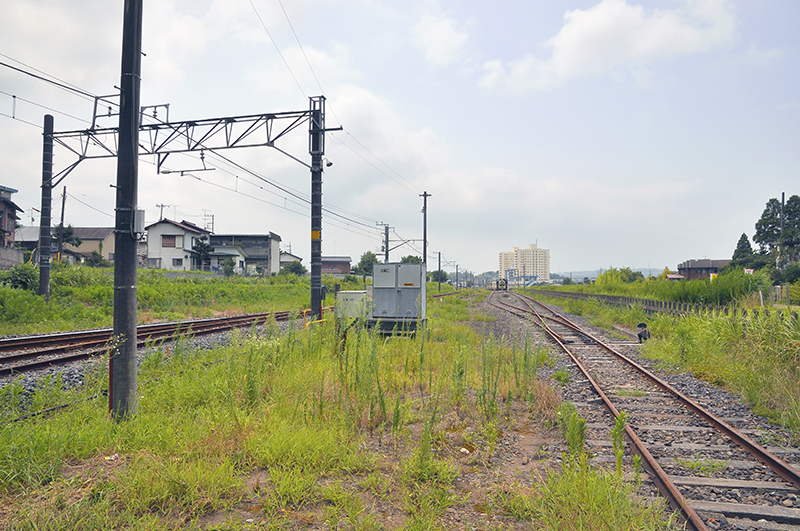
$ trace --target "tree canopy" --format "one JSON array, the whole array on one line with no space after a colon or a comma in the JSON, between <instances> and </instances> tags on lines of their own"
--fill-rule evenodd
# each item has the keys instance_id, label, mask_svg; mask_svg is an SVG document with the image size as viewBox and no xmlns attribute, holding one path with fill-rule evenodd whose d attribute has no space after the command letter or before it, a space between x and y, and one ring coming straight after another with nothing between
<instances>
[{"instance_id":1,"label":"tree canopy","mask_svg":"<svg viewBox=\"0 0 800 531\"><path fill-rule=\"evenodd\" d=\"M753 255L753 250L748 238L744 232L738 241L737 246L733 254L732 259L734 261L740 261L749 258Z\"/></svg>"},{"instance_id":2,"label":"tree canopy","mask_svg":"<svg viewBox=\"0 0 800 531\"><path fill-rule=\"evenodd\" d=\"M421 264L422 262L422 258L413 255L409 255L401 258L401 263L406 263Z\"/></svg>"},{"instance_id":3,"label":"tree canopy","mask_svg":"<svg viewBox=\"0 0 800 531\"><path fill-rule=\"evenodd\" d=\"M373 269L374 264L380 263L380 261L374 253L370 251L366 251L361 257L360 261L356 266L352 268L352 273L360 275L372 275Z\"/></svg>"},{"instance_id":4,"label":"tree canopy","mask_svg":"<svg viewBox=\"0 0 800 531\"><path fill-rule=\"evenodd\" d=\"M437 270L430 273L430 280L433 282L448 282L448 275L445 271L441 270Z\"/></svg>"},{"instance_id":5,"label":"tree canopy","mask_svg":"<svg viewBox=\"0 0 800 531\"><path fill-rule=\"evenodd\" d=\"M769 254L773 257L769 261L777 265L779 269L785 269L788 264L800 261L800 196L792 195L786 202L783 209L783 220L781 220L781 202L775 198L769 199L761 216L755 226L756 232L752 240L759 245L762 256Z\"/></svg>"},{"instance_id":6,"label":"tree canopy","mask_svg":"<svg viewBox=\"0 0 800 531\"><path fill-rule=\"evenodd\" d=\"M75 247L79 247L82 243L82 239L74 235L74 227L70 224L65 228L61 223L53 228L53 239L56 241L60 241L64 244L69 244Z\"/></svg>"},{"instance_id":7,"label":"tree canopy","mask_svg":"<svg viewBox=\"0 0 800 531\"><path fill-rule=\"evenodd\" d=\"M280 274L294 274L298 276L306 275L307 269L298 261L294 261L287 264L281 269Z\"/></svg>"}]
</instances>

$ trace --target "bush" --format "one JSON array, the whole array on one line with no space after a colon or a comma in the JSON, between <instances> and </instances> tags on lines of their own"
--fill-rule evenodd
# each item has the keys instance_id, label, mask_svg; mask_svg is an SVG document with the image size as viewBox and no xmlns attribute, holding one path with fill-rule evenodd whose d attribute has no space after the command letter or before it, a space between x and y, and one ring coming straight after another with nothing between
<instances>
[{"instance_id":1,"label":"bush","mask_svg":"<svg viewBox=\"0 0 800 531\"><path fill-rule=\"evenodd\" d=\"M37 267L31 264L22 264L14 266L0 277L0 283L15 289L26 290L34 292L38 292L39 280L39 271Z\"/></svg>"}]
</instances>

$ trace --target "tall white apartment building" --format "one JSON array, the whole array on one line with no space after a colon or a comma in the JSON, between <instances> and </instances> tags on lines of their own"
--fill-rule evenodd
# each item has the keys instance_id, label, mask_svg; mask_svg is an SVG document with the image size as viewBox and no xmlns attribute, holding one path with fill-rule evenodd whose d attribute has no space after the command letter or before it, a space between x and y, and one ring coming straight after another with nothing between
<instances>
[{"instance_id":1,"label":"tall white apartment building","mask_svg":"<svg viewBox=\"0 0 800 531\"><path fill-rule=\"evenodd\" d=\"M550 250L546 249L539 249L536 244L529 244L528 249L520 249L514 246L511 252L503 252L499 253L499 274L500 278L508 279L514 277L527 277L538 276L537 281L549 281L550 265Z\"/></svg>"}]
</instances>

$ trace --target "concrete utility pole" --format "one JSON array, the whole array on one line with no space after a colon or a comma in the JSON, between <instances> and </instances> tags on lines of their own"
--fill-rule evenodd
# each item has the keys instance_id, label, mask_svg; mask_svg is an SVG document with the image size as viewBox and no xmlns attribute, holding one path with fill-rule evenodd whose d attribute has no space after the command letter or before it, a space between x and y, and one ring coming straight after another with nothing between
<instances>
[{"instance_id":1,"label":"concrete utility pole","mask_svg":"<svg viewBox=\"0 0 800 531\"><path fill-rule=\"evenodd\" d=\"M459 272L458 265L455 266L456 270L456 289L460 288L459 287Z\"/></svg>"},{"instance_id":2,"label":"concrete utility pole","mask_svg":"<svg viewBox=\"0 0 800 531\"><path fill-rule=\"evenodd\" d=\"M438 268L437 272L438 280L438 291L441 292L441 252L438 252Z\"/></svg>"},{"instance_id":3,"label":"concrete utility pole","mask_svg":"<svg viewBox=\"0 0 800 531\"><path fill-rule=\"evenodd\" d=\"M390 228L388 224L384 224L384 237L385 259L385 263L389 263L389 228Z\"/></svg>"},{"instance_id":4,"label":"concrete utility pole","mask_svg":"<svg viewBox=\"0 0 800 531\"><path fill-rule=\"evenodd\" d=\"M61 261L62 247L63 249L64 231L65 230L64 225L65 205L66 199L66 185L63 189L62 200L62 204L60 220L60 227L61 227L58 240L57 255L57 259Z\"/></svg>"},{"instance_id":5,"label":"concrete utility pole","mask_svg":"<svg viewBox=\"0 0 800 531\"><path fill-rule=\"evenodd\" d=\"M324 97L310 99L311 113L309 123L311 166L311 305L312 319L319 319L322 311L321 306L322 297L321 278L322 187L322 161L324 153Z\"/></svg>"},{"instance_id":6,"label":"concrete utility pole","mask_svg":"<svg viewBox=\"0 0 800 531\"><path fill-rule=\"evenodd\" d=\"M114 342L109 361L109 407L113 418L118 421L136 414L138 409L137 390L137 256L138 239L133 227L137 205L141 67L142 17L143 0L124 0L124 15L120 89L119 144L117 159L114 286L113 327Z\"/></svg>"},{"instance_id":7,"label":"concrete utility pole","mask_svg":"<svg viewBox=\"0 0 800 531\"><path fill-rule=\"evenodd\" d=\"M42 186L39 249L40 278L39 283L39 295L44 296L45 300L49 301L50 285L51 227L52 183L53 159L53 143L54 119L52 115L44 115Z\"/></svg>"},{"instance_id":8,"label":"concrete utility pole","mask_svg":"<svg viewBox=\"0 0 800 531\"><path fill-rule=\"evenodd\" d=\"M427 265L427 198L432 196L425 191L419 196L423 198L423 256L423 263Z\"/></svg>"}]
</instances>

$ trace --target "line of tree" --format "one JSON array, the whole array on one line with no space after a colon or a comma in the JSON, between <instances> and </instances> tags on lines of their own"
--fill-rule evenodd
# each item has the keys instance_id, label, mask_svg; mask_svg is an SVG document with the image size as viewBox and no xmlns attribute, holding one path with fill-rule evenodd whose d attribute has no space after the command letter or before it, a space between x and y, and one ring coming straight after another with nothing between
<instances>
[{"instance_id":1,"label":"line of tree","mask_svg":"<svg viewBox=\"0 0 800 531\"><path fill-rule=\"evenodd\" d=\"M727 268L741 268L757 270L766 269L774 283L792 283L800 279L800 196L792 195L781 209L781 202L776 198L769 199L761 216L755 225L755 233L752 239L758 246L758 250L754 250L746 234L742 234L733 253L732 260Z\"/></svg>"}]
</instances>

